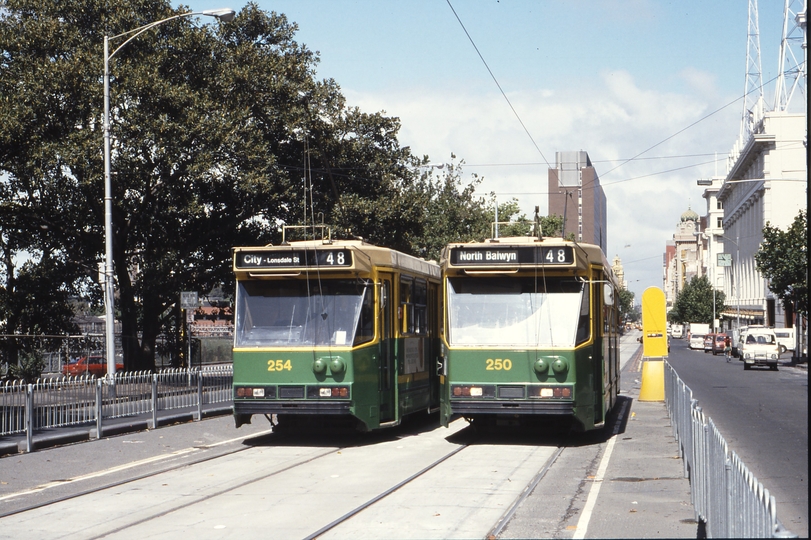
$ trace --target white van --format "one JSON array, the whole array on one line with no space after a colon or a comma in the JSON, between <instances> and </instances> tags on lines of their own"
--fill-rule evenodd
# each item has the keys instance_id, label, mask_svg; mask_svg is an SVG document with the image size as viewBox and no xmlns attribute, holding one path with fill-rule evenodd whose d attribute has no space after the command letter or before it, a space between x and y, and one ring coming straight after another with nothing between
<instances>
[{"instance_id":1,"label":"white van","mask_svg":"<svg viewBox=\"0 0 811 540\"><path fill-rule=\"evenodd\" d=\"M732 329L731 334L731 352L733 357L740 358L740 349L741 339L745 334L748 326L741 326L741 327Z\"/></svg>"},{"instance_id":2,"label":"white van","mask_svg":"<svg viewBox=\"0 0 811 540\"><path fill-rule=\"evenodd\" d=\"M705 323L690 323L689 328L689 334L688 345L690 349L704 350L704 338L706 334L710 333L710 325Z\"/></svg>"},{"instance_id":3,"label":"white van","mask_svg":"<svg viewBox=\"0 0 811 540\"><path fill-rule=\"evenodd\" d=\"M794 351L795 347L795 330L792 326L791 328L775 328L774 331L781 353L788 351L786 350Z\"/></svg>"},{"instance_id":4,"label":"white van","mask_svg":"<svg viewBox=\"0 0 811 540\"><path fill-rule=\"evenodd\" d=\"M750 326L741 336L741 342L739 346L741 357L744 363L744 369L747 370L753 365L764 366L769 366L773 370L777 370L780 351L774 331L771 328L759 326Z\"/></svg>"},{"instance_id":5,"label":"white van","mask_svg":"<svg viewBox=\"0 0 811 540\"><path fill-rule=\"evenodd\" d=\"M675 338L676 339L681 339L683 336L683 326L680 324L673 324L671 328L671 337Z\"/></svg>"}]
</instances>

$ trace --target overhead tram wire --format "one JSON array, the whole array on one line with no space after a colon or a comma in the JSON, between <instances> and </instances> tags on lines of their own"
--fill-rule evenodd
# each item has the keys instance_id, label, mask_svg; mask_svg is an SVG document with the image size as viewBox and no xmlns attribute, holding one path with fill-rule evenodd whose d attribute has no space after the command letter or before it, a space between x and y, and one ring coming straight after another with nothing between
<instances>
[{"instance_id":1,"label":"overhead tram wire","mask_svg":"<svg viewBox=\"0 0 811 540\"><path fill-rule=\"evenodd\" d=\"M623 161L621 163L602 174L604 176L632 161L638 160L641 156L716 114L721 111L743 99L750 93L759 90L777 79L779 75L762 84L759 88L755 88L745 94L718 108L634 156ZM551 169L549 162L537 144L512 104L472 38L457 13L450 0L446 1L454 15L485 66L488 72L532 143L543 159L549 169ZM581 190L594 183L596 179L579 186ZM612 184L630 180L626 179Z\"/></svg>"},{"instance_id":2,"label":"overhead tram wire","mask_svg":"<svg viewBox=\"0 0 811 540\"><path fill-rule=\"evenodd\" d=\"M533 145L541 156L549 169L551 166L525 125L520 116L515 109L495 76L463 23L452 5L450 0L446 0L446 1L460 25L470 41L487 70L493 80L526 134L529 138Z\"/></svg>"},{"instance_id":3,"label":"overhead tram wire","mask_svg":"<svg viewBox=\"0 0 811 540\"><path fill-rule=\"evenodd\" d=\"M691 128L730 106L745 98L749 94L757 90L760 90L768 84L776 80L780 76L778 75L760 86L760 88L755 88L743 95L718 108L669 136L633 157L626 160L602 174L606 175L608 174L629 162L635 160L644 154Z\"/></svg>"}]
</instances>

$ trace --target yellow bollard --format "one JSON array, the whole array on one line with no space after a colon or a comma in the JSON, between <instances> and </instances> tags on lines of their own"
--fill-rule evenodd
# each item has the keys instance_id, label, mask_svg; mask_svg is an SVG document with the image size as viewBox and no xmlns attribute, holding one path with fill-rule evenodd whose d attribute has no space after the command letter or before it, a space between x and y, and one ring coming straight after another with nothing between
<instances>
[{"instance_id":1,"label":"yellow bollard","mask_svg":"<svg viewBox=\"0 0 811 540\"><path fill-rule=\"evenodd\" d=\"M664 360L654 361L647 360L643 361L642 372L642 379L639 397L639 401L664 401Z\"/></svg>"}]
</instances>

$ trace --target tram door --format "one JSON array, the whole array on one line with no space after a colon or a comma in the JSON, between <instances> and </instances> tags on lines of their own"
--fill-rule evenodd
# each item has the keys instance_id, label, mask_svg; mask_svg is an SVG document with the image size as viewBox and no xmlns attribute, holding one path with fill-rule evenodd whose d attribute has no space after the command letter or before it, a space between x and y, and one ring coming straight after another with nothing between
<instances>
[{"instance_id":1,"label":"tram door","mask_svg":"<svg viewBox=\"0 0 811 540\"><path fill-rule=\"evenodd\" d=\"M380 355L379 366L379 388L380 424L395 420L396 406L396 392L397 388L395 376L394 338L393 331L394 310L397 310L398 303L394 297L392 274L381 274L381 295L379 321L381 329Z\"/></svg>"}]
</instances>

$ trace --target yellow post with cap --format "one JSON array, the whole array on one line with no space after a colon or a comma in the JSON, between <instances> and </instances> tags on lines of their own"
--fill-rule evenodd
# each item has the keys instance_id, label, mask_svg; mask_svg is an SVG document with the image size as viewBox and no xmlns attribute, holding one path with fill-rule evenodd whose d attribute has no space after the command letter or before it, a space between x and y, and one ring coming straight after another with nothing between
<instances>
[{"instance_id":1,"label":"yellow post with cap","mask_svg":"<svg viewBox=\"0 0 811 540\"><path fill-rule=\"evenodd\" d=\"M664 293L659 287L650 287L643 292L642 299L643 353L642 380L639 397L639 401L664 401L664 358L668 356L666 306Z\"/></svg>"}]
</instances>

